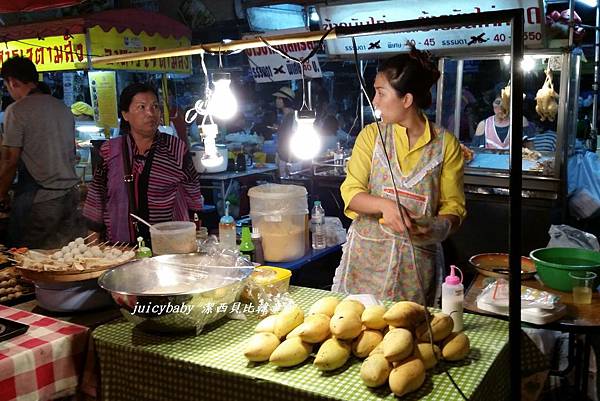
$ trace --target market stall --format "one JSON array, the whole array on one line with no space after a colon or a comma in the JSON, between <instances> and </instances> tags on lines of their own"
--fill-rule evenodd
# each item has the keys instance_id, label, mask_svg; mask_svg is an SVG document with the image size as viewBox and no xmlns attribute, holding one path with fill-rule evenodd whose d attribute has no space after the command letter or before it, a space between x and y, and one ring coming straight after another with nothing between
<instances>
[{"instance_id":1,"label":"market stall","mask_svg":"<svg viewBox=\"0 0 600 401\"><path fill-rule=\"evenodd\" d=\"M117 9L84 16L67 18L59 20L4 27L0 28L0 37L4 43L0 56L0 62L14 56L23 56L32 59L39 73L61 72L60 90L68 107L80 100L90 99L91 110L80 112L88 121L78 118L76 122L78 147L80 158L78 169L84 178L91 179L93 163L90 140L102 140L119 128L117 108L118 87L124 84L117 79L117 72L139 72L150 73L191 74L191 57L167 57L149 61L127 62L110 65L92 62L92 57L186 46L190 45L191 31L186 26L163 15L139 9ZM76 74L83 71L87 76L87 82L82 85L82 74ZM85 87L89 87L89 95L80 92Z\"/></svg>"},{"instance_id":2,"label":"market stall","mask_svg":"<svg viewBox=\"0 0 600 401\"><path fill-rule=\"evenodd\" d=\"M248 400L271 399L360 400L395 399L385 388L369 389L360 380L360 362L354 358L340 370L324 373L319 371L309 362L293 368L278 368L270 364L249 362L243 355L245 345L258 320L251 317L246 321L234 320L221 321L209 327L198 337L166 337L147 334L135 328L131 323L121 322L101 326L93 332L100 370L100 391L106 399L129 400L150 398L191 400L198 399ZM471 340L472 350L469 358L461 363L451 365L450 372L467 397L474 400L505 400L508 393L508 346L506 334L507 324L499 320L473 315L465 315L465 329ZM460 399L458 394L446 376L440 372L433 372L428 378L428 384L406 398L429 400ZM289 294L299 306L306 310L318 299L331 293L308 288L292 287ZM523 371L545 365L538 352L528 344L531 358L523 359L530 365L521 367ZM125 352L129 357L121 358Z\"/></svg>"},{"instance_id":3,"label":"market stall","mask_svg":"<svg viewBox=\"0 0 600 401\"><path fill-rule=\"evenodd\" d=\"M306 362L295 368L276 368L271 365L250 363L243 357L245 345L257 321L251 318L247 320L221 320L205 327L200 335L179 336L151 335L132 323L116 322L99 327L93 334L100 366L100 386L103 396L111 399L170 398L258 399L267 398L363 399L394 398L388 390L370 390L361 383L359 377L359 364L352 358L345 367L331 373L321 373ZM525 366L525 362L540 362L538 368L545 369L544 361L530 344L521 338L520 325L519 273L520 255L520 215L513 210L510 222L511 253L510 258L510 300L511 310L510 325L496 319L465 314L465 332L471 340L471 346L459 361L447 364L449 371L467 397L474 399L504 399L508 398L507 377L511 373L511 394L516 400L521 390L521 371L510 367L518 366L535 372L536 366ZM435 370L427 374L422 383L410 397L426 399L459 399L453 386L446 376ZM511 158L509 180L511 207L519 210L521 202L521 126L513 130L519 137L511 145ZM166 308L174 300L197 300L197 295L179 290L172 276L163 271L157 277L158 281L143 289L150 296L170 297L168 303L157 305ZM139 323L155 318L163 325L169 325L169 319L160 320L160 316L135 309L147 294L142 293L132 294L113 288L113 299L123 307L124 315ZM503 18L511 22L511 33L519 40L522 36L523 10L512 10L501 17L499 11L482 14L481 18L488 23ZM292 286L289 297L304 311L318 299L330 293ZM385 24L366 33L399 31L406 32L421 27L419 20ZM473 22L473 15L432 19L434 26L448 27L453 24L468 24ZM203 307L214 298L232 295L215 285L209 289L210 295L201 300ZM522 99L517 95L510 100L513 116L520 120ZM193 282L197 276L188 263L183 265L183 276ZM355 29L340 29L336 34L347 37L365 33ZM512 84L512 91L521 92L521 74L514 74ZM522 50L520 40L512 49L513 57L520 58ZM306 211L302 212L298 225L304 228ZM281 248L291 246L289 242L281 244ZM172 267L174 263L165 263L163 267ZM508 327L510 343L506 341ZM277 234L264 229L263 233ZM219 44L207 48L221 48ZM363 330L359 320L358 331Z\"/></svg>"}]
</instances>

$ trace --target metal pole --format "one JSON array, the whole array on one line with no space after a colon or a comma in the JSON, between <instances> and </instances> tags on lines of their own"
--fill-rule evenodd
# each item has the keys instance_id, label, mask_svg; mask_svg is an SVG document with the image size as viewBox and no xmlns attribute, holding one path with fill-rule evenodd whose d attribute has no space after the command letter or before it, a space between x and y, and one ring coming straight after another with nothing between
<instances>
[{"instance_id":1,"label":"metal pole","mask_svg":"<svg viewBox=\"0 0 600 401\"><path fill-rule=\"evenodd\" d=\"M440 77L437 82L436 101L436 125L439 127L443 126L443 95L444 91L445 69L445 58L441 58L438 62L438 69L440 72Z\"/></svg>"},{"instance_id":2,"label":"metal pole","mask_svg":"<svg viewBox=\"0 0 600 401\"><path fill-rule=\"evenodd\" d=\"M312 80L308 80L307 85L308 106L309 109L312 110Z\"/></svg>"},{"instance_id":3,"label":"metal pole","mask_svg":"<svg viewBox=\"0 0 600 401\"><path fill-rule=\"evenodd\" d=\"M521 275L521 226L522 168L523 100L523 76L520 65L524 52L524 9L518 9L513 12L511 22L511 61L510 134L509 201L509 332L510 378L510 384L511 400L521 400L521 303L520 299Z\"/></svg>"},{"instance_id":4,"label":"metal pole","mask_svg":"<svg viewBox=\"0 0 600 401\"><path fill-rule=\"evenodd\" d=\"M591 149L594 151L597 151L598 138L597 129L598 107L599 72L600 48L600 29L598 29L600 26L600 4L597 4L596 9L596 19L595 42L594 72L593 97L592 122L591 134L593 139L595 140L595 149Z\"/></svg>"},{"instance_id":5,"label":"metal pole","mask_svg":"<svg viewBox=\"0 0 600 401\"><path fill-rule=\"evenodd\" d=\"M458 138L460 138L460 122L461 112L462 94L463 72L464 61L462 59L457 61L456 82L454 116L454 135Z\"/></svg>"}]
</instances>

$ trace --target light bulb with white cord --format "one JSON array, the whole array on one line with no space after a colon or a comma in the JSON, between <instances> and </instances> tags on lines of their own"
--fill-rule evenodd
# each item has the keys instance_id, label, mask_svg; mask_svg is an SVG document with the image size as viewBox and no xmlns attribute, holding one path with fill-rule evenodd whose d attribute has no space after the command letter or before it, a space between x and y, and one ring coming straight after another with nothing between
<instances>
[{"instance_id":1,"label":"light bulb with white cord","mask_svg":"<svg viewBox=\"0 0 600 401\"><path fill-rule=\"evenodd\" d=\"M316 118L316 113L311 110L301 110L299 111L295 111L296 127L290 140L290 149L295 156L302 160L308 160L313 158L318 155L321 147L321 139L314 127L314 122Z\"/></svg>"},{"instance_id":2,"label":"light bulb with white cord","mask_svg":"<svg viewBox=\"0 0 600 401\"><path fill-rule=\"evenodd\" d=\"M209 100L207 110L209 114L218 119L225 120L232 118L237 113L238 107L237 101L230 88L231 80L231 74L227 73L213 73L212 78L214 89Z\"/></svg>"},{"instance_id":3,"label":"light bulb with white cord","mask_svg":"<svg viewBox=\"0 0 600 401\"><path fill-rule=\"evenodd\" d=\"M205 150L202 156L201 160L201 164L207 168L212 167L216 167L220 165L223 161L223 157L218 151L216 145L216 137L218 132L218 128L216 124L204 124L200 126L201 130L201 134L203 138L205 146Z\"/></svg>"}]
</instances>

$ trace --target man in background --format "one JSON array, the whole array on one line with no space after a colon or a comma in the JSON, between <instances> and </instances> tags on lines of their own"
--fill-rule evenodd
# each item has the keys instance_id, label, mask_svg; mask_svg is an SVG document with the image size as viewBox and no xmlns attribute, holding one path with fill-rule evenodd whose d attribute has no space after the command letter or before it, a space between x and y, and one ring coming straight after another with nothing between
<instances>
[{"instance_id":1,"label":"man in background","mask_svg":"<svg viewBox=\"0 0 600 401\"><path fill-rule=\"evenodd\" d=\"M78 210L79 199L78 180L75 170L75 135L73 115L63 102L38 89L38 75L35 65L26 57L14 57L4 62L0 74L3 78L5 87L15 102L6 109L4 117L4 136L1 150L0 177L0 211L10 210L7 244L11 246L25 246L31 248L53 249L64 245L82 233L84 227L79 225ZM9 194L15 175L18 176L11 208Z\"/></svg>"}]
</instances>

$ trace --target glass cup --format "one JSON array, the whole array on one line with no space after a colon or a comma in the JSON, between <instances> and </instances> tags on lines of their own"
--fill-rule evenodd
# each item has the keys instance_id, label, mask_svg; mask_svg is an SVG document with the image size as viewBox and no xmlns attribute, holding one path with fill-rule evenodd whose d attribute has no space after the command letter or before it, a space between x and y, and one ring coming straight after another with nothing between
<instances>
[{"instance_id":1,"label":"glass cup","mask_svg":"<svg viewBox=\"0 0 600 401\"><path fill-rule=\"evenodd\" d=\"M569 272L569 277L570 275L572 283L573 299L573 303L580 304L591 304L592 295L593 291L593 284L597 276L595 273L582 271L583 272Z\"/></svg>"}]
</instances>

